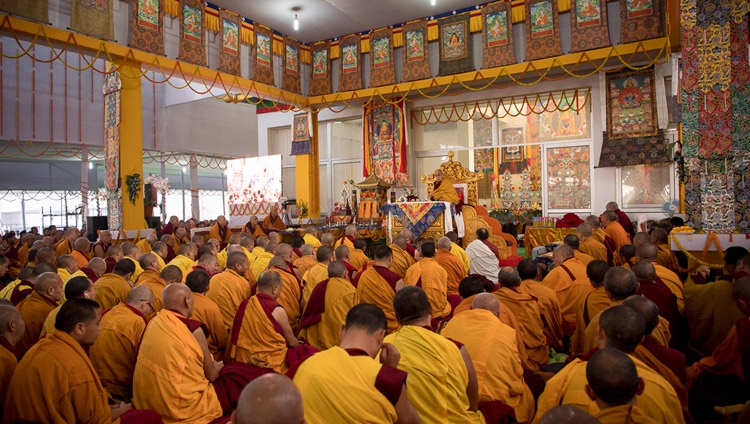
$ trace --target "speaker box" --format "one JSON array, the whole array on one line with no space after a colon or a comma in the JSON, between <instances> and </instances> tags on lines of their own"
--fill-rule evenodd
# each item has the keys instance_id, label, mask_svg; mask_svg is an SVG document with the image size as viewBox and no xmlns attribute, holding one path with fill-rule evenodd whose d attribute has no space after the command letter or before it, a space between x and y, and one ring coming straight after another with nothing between
<instances>
[{"instance_id":1,"label":"speaker box","mask_svg":"<svg viewBox=\"0 0 750 424\"><path fill-rule=\"evenodd\" d=\"M161 222L160 217L156 216L154 217L145 217L148 227L152 229L156 229L157 235L160 239L161 233L160 235Z\"/></svg>"},{"instance_id":2,"label":"speaker box","mask_svg":"<svg viewBox=\"0 0 750 424\"><path fill-rule=\"evenodd\" d=\"M97 231L108 230L108 225L107 216L88 216L87 219L87 231L86 236L92 243L98 241L98 235Z\"/></svg>"}]
</instances>

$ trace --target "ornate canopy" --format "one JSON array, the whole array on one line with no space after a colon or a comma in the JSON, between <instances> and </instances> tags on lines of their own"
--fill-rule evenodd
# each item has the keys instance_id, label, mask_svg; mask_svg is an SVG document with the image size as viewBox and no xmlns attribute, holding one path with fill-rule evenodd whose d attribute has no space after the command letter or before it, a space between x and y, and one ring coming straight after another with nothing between
<instances>
[{"instance_id":1,"label":"ornate canopy","mask_svg":"<svg viewBox=\"0 0 750 424\"><path fill-rule=\"evenodd\" d=\"M453 161L454 151L448 151L448 161L444 162L440 165L444 178L452 180L456 184L467 184L467 190L466 203L470 205L476 205L478 200L477 191L477 181L484 179L484 174L480 172L474 172L467 168L463 167L461 163ZM430 175L421 175L421 182L426 184L428 196L430 196L433 190L434 177L431 173Z\"/></svg>"}]
</instances>

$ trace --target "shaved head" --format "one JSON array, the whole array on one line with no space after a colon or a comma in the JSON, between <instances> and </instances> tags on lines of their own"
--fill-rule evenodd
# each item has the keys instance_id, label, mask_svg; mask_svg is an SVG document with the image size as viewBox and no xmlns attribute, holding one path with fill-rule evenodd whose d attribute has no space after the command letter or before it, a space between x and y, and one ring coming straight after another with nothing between
<instances>
[{"instance_id":1,"label":"shaved head","mask_svg":"<svg viewBox=\"0 0 750 424\"><path fill-rule=\"evenodd\" d=\"M163 308L177 310L187 317L192 316L192 292L186 285L179 283L174 283L166 286L162 293L162 298Z\"/></svg>"},{"instance_id":2,"label":"shaved head","mask_svg":"<svg viewBox=\"0 0 750 424\"><path fill-rule=\"evenodd\" d=\"M639 391L640 379L633 361L624 353L616 349L607 348L596 351L586 364L586 375L588 382L588 386L593 391L597 398L610 407L620 406L630 403Z\"/></svg>"},{"instance_id":3,"label":"shaved head","mask_svg":"<svg viewBox=\"0 0 750 424\"><path fill-rule=\"evenodd\" d=\"M472 309L483 309L489 311L494 315L499 316L500 310L500 303L497 297L492 294L488 293L481 293L477 294L472 303Z\"/></svg>"},{"instance_id":4,"label":"shaved head","mask_svg":"<svg viewBox=\"0 0 750 424\"><path fill-rule=\"evenodd\" d=\"M87 252L90 248L90 241L85 237L80 237L75 240L74 244L74 248L77 250Z\"/></svg>"},{"instance_id":5,"label":"shaved head","mask_svg":"<svg viewBox=\"0 0 750 424\"><path fill-rule=\"evenodd\" d=\"M292 254L293 250L292 246L290 244L284 243L279 243L275 250L275 254L286 258L288 257L290 258Z\"/></svg>"},{"instance_id":6,"label":"shaved head","mask_svg":"<svg viewBox=\"0 0 750 424\"><path fill-rule=\"evenodd\" d=\"M644 280L654 280L656 277L655 267L649 261L642 260L633 265L632 270L636 277L639 281Z\"/></svg>"},{"instance_id":7,"label":"shaved head","mask_svg":"<svg viewBox=\"0 0 750 424\"><path fill-rule=\"evenodd\" d=\"M21 333L14 339L9 341L13 344L21 339L23 335L23 329L25 328L22 314L12 305L8 305L0 304L0 336L5 336L12 332L12 328L17 326Z\"/></svg>"},{"instance_id":8,"label":"shaved head","mask_svg":"<svg viewBox=\"0 0 750 424\"><path fill-rule=\"evenodd\" d=\"M439 238L437 242L437 248L440 249L445 249L450 250L451 246L451 242L450 238L449 238L445 236Z\"/></svg>"},{"instance_id":9,"label":"shaved head","mask_svg":"<svg viewBox=\"0 0 750 424\"><path fill-rule=\"evenodd\" d=\"M57 260L57 267L60 268L68 268L75 264L77 265L77 263L76 258L71 255L66 255L68 254L60 256Z\"/></svg>"},{"instance_id":10,"label":"shaved head","mask_svg":"<svg viewBox=\"0 0 750 424\"><path fill-rule=\"evenodd\" d=\"M643 232L639 232L634 235L633 239L632 244L637 248L644 243L648 243L651 242L651 235L650 237L648 233Z\"/></svg>"},{"instance_id":11,"label":"shaved head","mask_svg":"<svg viewBox=\"0 0 750 424\"><path fill-rule=\"evenodd\" d=\"M172 282L181 282L183 276L182 270L178 267L174 265L167 265L161 270L160 277L169 283Z\"/></svg>"},{"instance_id":12,"label":"shaved head","mask_svg":"<svg viewBox=\"0 0 750 424\"><path fill-rule=\"evenodd\" d=\"M44 293L50 288L62 283L61 279L57 273L46 272L39 275L34 282L34 290L39 292Z\"/></svg>"},{"instance_id":13,"label":"shaved head","mask_svg":"<svg viewBox=\"0 0 750 424\"><path fill-rule=\"evenodd\" d=\"M348 246L344 245L341 245L335 248L335 258L338 260L344 260L349 258L350 250Z\"/></svg>"},{"instance_id":14,"label":"shaved head","mask_svg":"<svg viewBox=\"0 0 750 424\"><path fill-rule=\"evenodd\" d=\"M257 378L244 388L239 398L233 422L240 424L295 424L303 422L304 416L302 397L300 392L289 377L282 374L268 373Z\"/></svg>"},{"instance_id":15,"label":"shaved head","mask_svg":"<svg viewBox=\"0 0 750 424\"><path fill-rule=\"evenodd\" d=\"M644 337L645 331L645 322L642 316L631 307L620 305L616 305L602 312L600 316L599 327L603 331L605 338L605 346L599 346L600 348L607 347L615 348L626 353L632 353Z\"/></svg>"},{"instance_id":16,"label":"shaved head","mask_svg":"<svg viewBox=\"0 0 750 424\"><path fill-rule=\"evenodd\" d=\"M637 247L636 253L638 257L642 260L655 261L657 257L657 248L654 244L648 243L644 243Z\"/></svg>"},{"instance_id":17,"label":"shaved head","mask_svg":"<svg viewBox=\"0 0 750 424\"><path fill-rule=\"evenodd\" d=\"M346 267L342 261L337 260L332 262L328 266L328 278L343 278L346 274Z\"/></svg>"},{"instance_id":18,"label":"shaved head","mask_svg":"<svg viewBox=\"0 0 750 424\"><path fill-rule=\"evenodd\" d=\"M87 266L90 269L99 277L106 272L106 263L103 259L98 257L93 257L89 262Z\"/></svg>"},{"instance_id":19,"label":"shaved head","mask_svg":"<svg viewBox=\"0 0 750 424\"><path fill-rule=\"evenodd\" d=\"M563 258L567 258L571 257L575 254L574 253L573 249L569 246L564 244L565 245L561 245L554 249L554 253L557 254L563 255Z\"/></svg>"},{"instance_id":20,"label":"shaved head","mask_svg":"<svg viewBox=\"0 0 750 424\"><path fill-rule=\"evenodd\" d=\"M613 267L608 270L604 278L603 284L606 290L614 300L623 300L635 294L638 288L638 283L635 274L631 271L625 268L619 267Z\"/></svg>"},{"instance_id":21,"label":"shaved head","mask_svg":"<svg viewBox=\"0 0 750 424\"><path fill-rule=\"evenodd\" d=\"M131 289L126 300L126 304L133 306L144 300L151 302L153 302L155 298L153 292L148 286L144 285L140 285L135 287Z\"/></svg>"},{"instance_id":22,"label":"shaved head","mask_svg":"<svg viewBox=\"0 0 750 424\"><path fill-rule=\"evenodd\" d=\"M322 244L326 246L332 247L335 241L335 238L333 234L329 233L324 233L320 238L321 245Z\"/></svg>"},{"instance_id":23,"label":"shaved head","mask_svg":"<svg viewBox=\"0 0 750 424\"><path fill-rule=\"evenodd\" d=\"M659 325L659 310L657 304L644 296L638 295L634 295L627 298L622 304L623 305L631 308L638 312L643 318L645 322L645 335L649 335Z\"/></svg>"},{"instance_id":24,"label":"shaved head","mask_svg":"<svg viewBox=\"0 0 750 424\"><path fill-rule=\"evenodd\" d=\"M300 249L301 252L303 256L306 256L314 254L314 248L312 245L308 244L304 244Z\"/></svg>"},{"instance_id":25,"label":"shaved head","mask_svg":"<svg viewBox=\"0 0 750 424\"><path fill-rule=\"evenodd\" d=\"M569 405L561 405L552 408L545 413L540 420L538 424L599 424L599 420L598 420L588 413L579 408Z\"/></svg>"}]
</instances>

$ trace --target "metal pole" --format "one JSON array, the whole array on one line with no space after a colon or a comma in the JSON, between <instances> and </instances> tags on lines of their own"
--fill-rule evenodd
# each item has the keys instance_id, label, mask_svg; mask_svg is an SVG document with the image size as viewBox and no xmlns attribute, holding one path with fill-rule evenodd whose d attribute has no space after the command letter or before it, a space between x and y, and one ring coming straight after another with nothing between
<instances>
[{"instance_id":1,"label":"metal pole","mask_svg":"<svg viewBox=\"0 0 750 424\"><path fill-rule=\"evenodd\" d=\"M185 171L183 168L181 175L181 179L182 199L182 214L183 220L185 219L186 211L185 190Z\"/></svg>"},{"instance_id":2,"label":"metal pole","mask_svg":"<svg viewBox=\"0 0 750 424\"><path fill-rule=\"evenodd\" d=\"M24 193L22 190L21 195L21 199L22 219L22 224L24 231L26 228L26 221L25 202Z\"/></svg>"},{"instance_id":3,"label":"metal pole","mask_svg":"<svg viewBox=\"0 0 750 424\"><path fill-rule=\"evenodd\" d=\"M221 193L222 199L223 215L227 216L226 215L226 202L225 195L226 187L225 189L226 179L226 171L227 173L226 169L223 175L222 173L221 181L222 187Z\"/></svg>"}]
</instances>

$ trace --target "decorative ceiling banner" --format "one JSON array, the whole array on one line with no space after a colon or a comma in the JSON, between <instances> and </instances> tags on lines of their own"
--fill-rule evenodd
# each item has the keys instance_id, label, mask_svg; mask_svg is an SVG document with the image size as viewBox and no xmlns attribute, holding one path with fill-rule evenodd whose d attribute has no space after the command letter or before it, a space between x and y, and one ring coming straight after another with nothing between
<instances>
[{"instance_id":1,"label":"decorative ceiling banner","mask_svg":"<svg viewBox=\"0 0 750 424\"><path fill-rule=\"evenodd\" d=\"M440 19L438 23L439 31L439 41L440 54L439 75L447 75L460 73L474 71L473 55L470 30L470 14L466 12L461 14Z\"/></svg>"},{"instance_id":2,"label":"decorative ceiling banner","mask_svg":"<svg viewBox=\"0 0 750 424\"><path fill-rule=\"evenodd\" d=\"M130 36L129 46L159 55L164 55L164 39L163 35L164 13L163 0L132 0L131 5Z\"/></svg>"},{"instance_id":3,"label":"decorative ceiling banner","mask_svg":"<svg viewBox=\"0 0 750 424\"><path fill-rule=\"evenodd\" d=\"M310 125L311 120L310 118L310 114L306 112L293 114L293 135L291 155L299 155L312 154L312 137Z\"/></svg>"},{"instance_id":4,"label":"decorative ceiling banner","mask_svg":"<svg viewBox=\"0 0 750 424\"><path fill-rule=\"evenodd\" d=\"M206 59L205 40L204 33L205 3L199 0L180 0L180 38L178 59L201 66L206 66Z\"/></svg>"},{"instance_id":5,"label":"decorative ceiling banner","mask_svg":"<svg viewBox=\"0 0 750 424\"><path fill-rule=\"evenodd\" d=\"M282 89L295 93L301 93L300 72L300 42L288 36L284 36L284 66L282 76Z\"/></svg>"},{"instance_id":6,"label":"decorative ceiling banner","mask_svg":"<svg viewBox=\"0 0 750 424\"><path fill-rule=\"evenodd\" d=\"M37 0L33 1L27 0L0 0L0 11L15 15L45 24L49 24L48 13L48 0Z\"/></svg>"},{"instance_id":7,"label":"decorative ceiling banner","mask_svg":"<svg viewBox=\"0 0 750 424\"><path fill-rule=\"evenodd\" d=\"M630 70L610 72L606 74L607 100L607 130L609 139L631 139L639 137L654 136L658 134L658 124L656 108L654 76L654 70L653 66L647 69L635 71Z\"/></svg>"},{"instance_id":8,"label":"decorative ceiling banner","mask_svg":"<svg viewBox=\"0 0 750 424\"><path fill-rule=\"evenodd\" d=\"M427 45L427 21L422 20L416 22L405 24L402 28L403 40L403 65L402 80L406 82L429 78L431 77L429 65L429 55Z\"/></svg>"},{"instance_id":9,"label":"decorative ceiling banner","mask_svg":"<svg viewBox=\"0 0 750 424\"><path fill-rule=\"evenodd\" d=\"M74 31L82 33L103 39L110 40L114 40L114 26L113 7L112 0L72 0L71 5L70 29Z\"/></svg>"},{"instance_id":10,"label":"decorative ceiling banner","mask_svg":"<svg viewBox=\"0 0 750 424\"><path fill-rule=\"evenodd\" d=\"M661 15L663 6L661 0L624 0L620 1L621 27L621 36L620 43L623 44L660 37L663 36L664 32Z\"/></svg>"},{"instance_id":11,"label":"decorative ceiling banner","mask_svg":"<svg viewBox=\"0 0 750 424\"><path fill-rule=\"evenodd\" d=\"M228 73L237 76L241 76L241 66L240 53L241 49L240 42L240 33L242 26L242 19L238 14L221 9L219 13L221 27L220 38L219 71Z\"/></svg>"},{"instance_id":12,"label":"decorative ceiling banner","mask_svg":"<svg viewBox=\"0 0 750 424\"><path fill-rule=\"evenodd\" d=\"M667 143L662 130L659 130L656 136L637 137L616 139L610 139L606 131L603 133L603 141L602 148L599 159L598 168L609 167L617 167L646 164L667 163L672 162L672 158L667 149Z\"/></svg>"},{"instance_id":13,"label":"decorative ceiling banner","mask_svg":"<svg viewBox=\"0 0 750 424\"><path fill-rule=\"evenodd\" d=\"M329 94L331 90L330 52L330 42L324 41L313 44L310 48L311 52L311 62L312 60L309 94L311 96Z\"/></svg>"},{"instance_id":14,"label":"decorative ceiling banner","mask_svg":"<svg viewBox=\"0 0 750 424\"><path fill-rule=\"evenodd\" d=\"M403 100L393 104L384 102L380 103L370 103L364 107L363 131L363 149L364 161L363 174L366 177L373 173L382 181L399 186L408 185L406 145L404 119Z\"/></svg>"},{"instance_id":15,"label":"decorative ceiling banner","mask_svg":"<svg viewBox=\"0 0 750 424\"><path fill-rule=\"evenodd\" d=\"M352 34L342 38L340 42L339 72L339 77L338 92L347 91L362 89L362 75L360 43L360 34Z\"/></svg>"},{"instance_id":16,"label":"decorative ceiling banner","mask_svg":"<svg viewBox=\"0 0 750 424\"><path fill-rule=\"evenodd\" d=\"M607 5L605 0L572 0L570 10L572 32L571 37L571 52L578 52L610 46L607 16Z\"/></svg>"},{"instance_id":17,"label":"decorative ceiling banner","mask_svg":"<svg viewBox=\"0 0 750 424\"><path fill-rule=\"evenodd\" d=\"M558 7L557 0L530 0L526 5L526 30L527 36L525 61L529 61L556 56L560 56L562 54L560 42L559 29Z\"/></svg>"},{"instance_id":18,"label":"decorative ceiling banner","mask_svg":"<svg viewBox=\"0 0 750 424\"><path fill-rule=\"evenodd\" d=\"M393 50L393 30L389 28L373 31L370 35L370 41L371 45L370 52L370 87L374 87L393 84L396 84Z\"/></svg>"},{"instance_id":19,"label":"decorative ceiling banner","mask_svg":"<svg viewBox=\"0 0 750 424\"><path fill-rule=\"evenodd\" d=\"M255 48L254 61L253 80L270 85L274 85L273 59L273 52L272 48L273 38L273 33L271 29L255 22Z\"/></svg>"},{"instance_id":20,"label":"decorative ceiling banner","mask_svg":"<svg viewBox=\"0 0 750 424\"><path fill-rule=\"evenodd\" d=\"M482 68L486 69L516 63L512 40L512 23L511 12L512 2L502 1L490 4L482 8L483 40L483 63Z\"/></svg>"}]
</instances>

